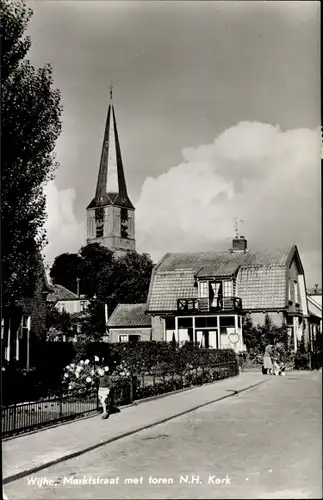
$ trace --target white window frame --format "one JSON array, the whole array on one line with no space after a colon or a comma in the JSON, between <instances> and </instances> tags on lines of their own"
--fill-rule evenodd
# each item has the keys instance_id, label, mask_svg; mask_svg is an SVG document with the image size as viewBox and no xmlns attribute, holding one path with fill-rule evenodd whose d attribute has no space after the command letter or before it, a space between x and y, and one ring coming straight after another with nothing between
<instances>
[{"instance_id":1,"label":"white window frame","mask_svg":"<svg viewBox=\"0 0 323 500\"><path fill-rule=\"evenodd\" d=\"M299 304L299 299L298 286L298 282L294 280L294 302L298 304Z\"/></svg>"},{"instance_id":2,"label":"white window frame","mask_svg":"<svg viewBox=\"0 0 323 500\"><path fill-rule=\"evenodd\" d=\"M233 281L231 280L223 280L222 283L222 291L223 297L233 297ZM226 292L229 290L229 293Z\"/></svg>"},{"instance_id":3,"label":"white window frame","mask_svg":"<svg viewBox=\"0 0 323 500\"><path fill-rule=\"evenodd\" d=\"M129 342L129 337L133 335L137 336L138 338L139 336L139 341L140 341L142 336L141 334L137 334L133 333L134 334L118 334L119 343L124 343ZM122 342L121 337L126 337L127 340L123 340Z\"/></svg>"},{"instance_id":4,"label":"white window frame","mask_svg":"<svg viewBox=\"0 0 323 500\"><path fill-rule=\"evenodd\" d=\"M199 281L198 286L199 298L209 298L209 281Z\"/></svg>"},{"instance_id":5,"label":"white window frame","mask_svg":"<svg viewBox=\"0 0 323 500\"><path fill-rule=\"evenodd\" d=\"M289 302L293 302L292 297L292 283L289 279L288 286L288 300Z\"/></svg>"}]
</instances>

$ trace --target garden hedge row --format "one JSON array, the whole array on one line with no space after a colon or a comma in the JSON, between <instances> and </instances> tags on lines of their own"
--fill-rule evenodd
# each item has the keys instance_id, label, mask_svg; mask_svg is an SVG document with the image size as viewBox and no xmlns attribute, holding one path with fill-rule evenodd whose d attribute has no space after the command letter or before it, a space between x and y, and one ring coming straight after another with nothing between
<instances>
[{"instance_id":1,"label":"garden hedge row","mask_svg":"<svg viewBox=\"0 0 323 500\"><path fill-rule=\"evenodd\" d=\"M11 367L2 373L2 404L4 405L27 400L32 401L43 397L60 394L63 371L66 366L72 362L81 359L89 359L93 361L95 356L104 360L104 364L109 365L111 372L122 362L134 377L145 375L173 376L172 386L183 384L174 375L185 376L187 381L190 373L196 377L196 370L199 370L200 375L206 382L208 375L211 380L206 369L213 369L219 366L226 367L225 376L232 376L238 374L238 365L236 356L233 350L216 350L202 349L190 343L180 346L164 342L144 342L121 344L114 344L99 342L89 343L80 352L75 344L55 342L47 343L43 342L33 345L32 355L33 369L29 371L16 369L18 367ZM201 369L205 370L202 375Z\"/></svg>"}]
</instances>

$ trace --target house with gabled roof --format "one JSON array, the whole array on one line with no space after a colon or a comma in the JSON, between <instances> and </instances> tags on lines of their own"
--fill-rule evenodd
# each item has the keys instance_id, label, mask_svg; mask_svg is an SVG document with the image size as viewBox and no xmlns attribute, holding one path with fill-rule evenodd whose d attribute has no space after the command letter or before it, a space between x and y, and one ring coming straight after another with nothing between
<instances>
[{"instance_id":1,"label":"house with gabled roof","mask_svg":"<svg viewBox=\"0 0 323 500\"><path fill-rule=\"evenodd\" d=\"M52 305L61 313L65 312L69 314L71 321L73 330L75 334L80 332L84 321L88 318L89 312L88 314L89 301L85 295L76 294L60 284L50 284L50 292L47 297L47 302ZM66 339L65 335L62 339ZM69 340L73 340L71 336Z\"/></svg>"},{"instance_id":2,"label":"house with gabled roof","mask_svg":"<svg viewBox=\"0 0 323 500\"><path fill-rule=\"evenodd\" d=\"M174 253L167 253L156 266L153 271L148 296L146 313L163 321L164 333L164 340L169 341L174 340L179 342L194 341L205 347L222 348L231 347L238 351L245 350L242 337L242 323L246 314L250 314L254 324L264 324L266 313L277 326L287 324L291 345L295 351L303 335L309 335L307 298L304 271L300 256L296 244L288 248L277 249L247 250L247 240L242 236L232 240L232 248L226 252ZM160 336L160 329L155 332L152 320L152 340Z\"/></svg>"},{"instance_id":3,"label":"house with gabled roof","mask_svg":"<svg viewBox=\"0 0 323 500\"><path fill-rule=\"evenodd\" d=\"M140 303L136 304L118 304L109 319L107 324L110 342L133 342L151 340L152 324L152 317L146 314L147 304L145 303Z\"/></svg>"}]
</instances>

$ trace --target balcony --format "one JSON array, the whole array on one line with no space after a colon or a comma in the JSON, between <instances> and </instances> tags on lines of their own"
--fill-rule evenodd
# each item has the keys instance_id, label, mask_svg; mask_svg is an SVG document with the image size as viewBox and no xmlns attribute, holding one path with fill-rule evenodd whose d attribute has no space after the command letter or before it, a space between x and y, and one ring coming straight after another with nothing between
<instances>
[{"instance_id":1,"label":"balcony","mask_svg":"<svg viewBox=\"0 0 323 500\"><path fill-rule=\"evenodd\" d=\"M242 302L241 298L237 297L218 297L211 301L207 298L199 298L177 299L177 310L180 312L192 312L200 313L209 312L232 311L238 312L242 310Z\"/></svg>"}]
</instances>

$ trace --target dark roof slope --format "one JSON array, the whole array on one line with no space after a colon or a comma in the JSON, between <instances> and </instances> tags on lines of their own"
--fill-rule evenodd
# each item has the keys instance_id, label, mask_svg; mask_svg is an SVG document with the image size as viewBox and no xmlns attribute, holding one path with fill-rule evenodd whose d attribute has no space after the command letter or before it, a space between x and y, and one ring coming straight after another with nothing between
<instances>
[{"instance_id":1,"label":"dark roof slope","mask_svg":"<svg viewBox=\"0 0 323 500\"><path fill-rule=\"evenodd\" d=\"M50 302L57 302L61 300L77 300L79 297L74 293L69 290L63 286L58 284L53 284L49 285L52 292L48 294L47 299Z\"/></svg>"},{"instance_id":2,"label":"dark roof slope","mask_svg":"<svg viewBox=\"0 0 323 500\"><path fill-rule=\"evenodd\" d=\"M147 307L147 303L141 304L119 304L114 311L108 321L108 328L119 327L151 327L151 317L145 314Z\"/></svg>"},{"instance_id":3,"label":"dark roof slope","mask_svg":"<svg viewBox=\"0 0 323 500\"><path fill-rule=\"evenodd\" d=\"M224 275L234 274L236 268L240 266L271 265L286 265L287 261L292 249L291 247L283 248L267 249L255 251L249 251L245 253L225 251L221 252L184 253L176 253L166 254L157 266L156 271L170 271L188 268L192 269L197 273L203 268L207 268L210 272L214 271L220 275L219 269L223 268Z\"/></svg>"}]
</instances>

